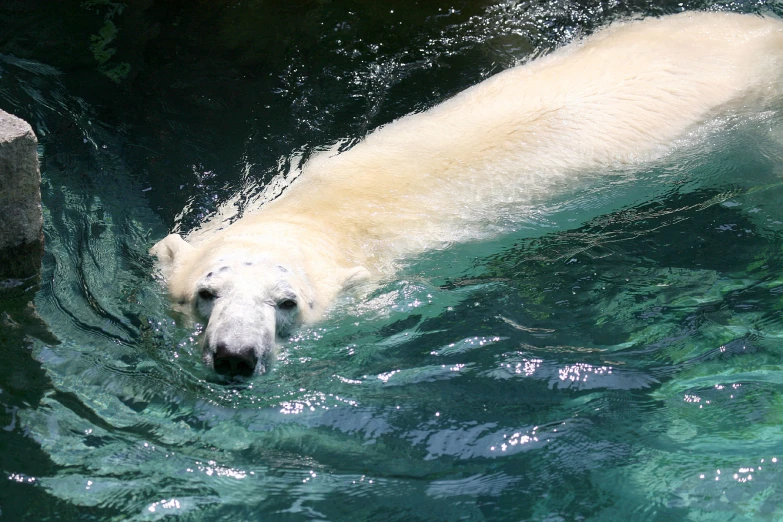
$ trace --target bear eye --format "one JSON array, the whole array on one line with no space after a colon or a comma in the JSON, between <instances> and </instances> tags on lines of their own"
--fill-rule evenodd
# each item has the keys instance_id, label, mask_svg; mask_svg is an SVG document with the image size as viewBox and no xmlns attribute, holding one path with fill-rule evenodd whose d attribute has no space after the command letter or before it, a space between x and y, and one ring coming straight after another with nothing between
<instances>
[{"instance_id":1,"label":"bear eye","mask_svg":"<svg viewBox=\"0 0 783 522\"><path fill-rule=\"evenodd\" d=\"M198 293L199 298L200 298L207 301L215 299L217 297L216 293L208 289L201 289Z\"/></svg>"},{"instance_id":2,"label":"bear eye","mask_svg":"<svg viewBox=\"0 0 783 522\"><path fill-rule=\"evenodd\" d=\"M290 310L294 309L297 305L296 303L297 302L292 299L286 299L278 303L277 307L283 310Z\"/></svg>"}]
</instances>

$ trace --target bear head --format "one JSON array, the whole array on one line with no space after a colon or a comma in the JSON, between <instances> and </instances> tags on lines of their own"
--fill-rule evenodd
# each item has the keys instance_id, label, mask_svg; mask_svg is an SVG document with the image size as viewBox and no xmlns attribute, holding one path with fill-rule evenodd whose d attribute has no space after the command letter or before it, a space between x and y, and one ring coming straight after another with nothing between
<instances>
[{"instance_id":1,"label":"bear head","mask_svg":"<svg viewBox=\"0 0 783 522\"><path fill-rule=\"evenodd\" d=\"M328 271L334 274L333 281L322 274L313 286L305 268L312 267L312 260L306 264L303 251L287 246L272 249L267 242L261 250L257 241L237 239L213 241L193 246L176 234L171 234L156 244L150 251L157 259L172 299L205 324L202 356L204 363L220 374L232 377L264 373L269 367L276 353L277 342L301 324L311 322L319 317L330 300L343 288L365 277L367 271L362 268Z\"/></svg>"}]
</instances>

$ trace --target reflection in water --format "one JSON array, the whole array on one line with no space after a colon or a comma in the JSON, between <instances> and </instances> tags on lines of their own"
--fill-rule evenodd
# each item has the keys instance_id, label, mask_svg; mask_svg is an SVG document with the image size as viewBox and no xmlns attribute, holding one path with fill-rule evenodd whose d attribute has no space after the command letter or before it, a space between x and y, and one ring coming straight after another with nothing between
<instances>
[{"instance_id":1,"label":"reflection in water","mask_svg":"<svg viewBox=\"0 0 783 522\"><path fill-rule=\"evenodd\" d=\"M338 2L302 22L313 39L285 47L265 63L251 61L252 47L233 69L218 74L208 60L194 61L196 73L169 67L175 51L198 56L191 43L169 43L144 70L130 69L150 90L90 93L77 74L7 54L0 55L0 103L31 120L42 143L47 250L40 288L3 289L0 334L13 364L0 372L1 467L7 478L1 513L13 518L126 518L156 521L172 515L195 520L282 518L440 520L668 519L745 517L780 518L781 499L780 441L781 225L780 149L766 130L783 128L774 114L707 137L703 148L630 178L610 175L567 200L544 203L515 232L485 243L456 246L409 262L400 275L360 298L347 296L325 321L289 338L271 374L229 387L200 365L197 326L173 313L153 276L147 248L167 231L182 208L177 225L186 231L228 201L240 214L277 173L293 174L318 145L349 146L370 129L412 110L420 110L499 69L526 59L622 13L666 11L662 5L473 4L406 14L404 33L395 29L399 12L363 16ZM178 25L195 24L196 15L183 12ZM122 32L123 14L111 15ZM39 317L24 307L32 299Z\"/></svg>"}]
</instances>

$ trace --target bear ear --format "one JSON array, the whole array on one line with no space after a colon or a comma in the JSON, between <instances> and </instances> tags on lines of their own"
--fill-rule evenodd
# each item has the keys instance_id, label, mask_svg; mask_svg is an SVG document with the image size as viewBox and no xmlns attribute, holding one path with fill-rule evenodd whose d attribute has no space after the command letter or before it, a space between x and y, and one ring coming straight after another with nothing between
<instances>
[{"instance_id":1,"label":"bear ear","mask_svg":"<svg viewBox=\"0 0 783 522\"><path fill-rule=\"evenodd\" d=\"M365 268L361 266L357 266L349 269L343 269L341 273L342 286L342 290L348 290L363 283L371 278L371 273Z\"/></svg>"},{"instance_id":2,"label":"bear ear","mask_svg":"<svg viewBox=\"0 0 783 522\"><path fill-rule=\"evenodd\" d=\"M153 246L149 252L153 255L157 257L160 268L165 278L168 278L176 261L179 257L192 251L194 247L188 243L178 234L170 234Z\"/></svg>"}]
</instances>

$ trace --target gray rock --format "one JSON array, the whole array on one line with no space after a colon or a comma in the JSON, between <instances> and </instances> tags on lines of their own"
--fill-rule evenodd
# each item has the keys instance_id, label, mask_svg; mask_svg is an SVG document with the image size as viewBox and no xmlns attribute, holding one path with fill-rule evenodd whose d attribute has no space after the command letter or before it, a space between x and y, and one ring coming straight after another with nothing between
<instances>
[{"instance_id":1,"label":"gray rock","mask_svg":"<svg viewBox=\"0 0 783 522\"><path fill-rule=\"evenodd\" d=\"M26 277L34 275L40 270L41 258L43 251L42 216L40 186L41 180L37 154L37 139L30 125L23 120L0 110L0 277Z\"/></svg>"}]
</instances>

